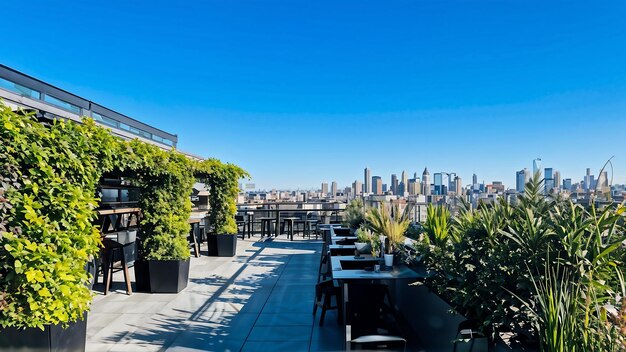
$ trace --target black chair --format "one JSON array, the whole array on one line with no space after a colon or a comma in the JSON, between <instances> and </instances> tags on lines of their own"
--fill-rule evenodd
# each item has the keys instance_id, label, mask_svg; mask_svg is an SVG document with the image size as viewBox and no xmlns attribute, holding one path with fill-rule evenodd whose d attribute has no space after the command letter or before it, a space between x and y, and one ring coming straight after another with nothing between
<instances>
[{"instance_id":1,"label":"black chair","mask_svg":"<svg viewBox=\"0 0 626 352\"><path fill-rule=\"evenodd\" d=\"M113 273L119 271L123 271L124 276L124 280L126 284L126 293L131 296L132 290L128 268L128 265L132 263L136 255L136 230L131 230L124 233L119 233L115 239L111 238L104 238L103 241L102 259L101 263L105 288L103 289L106 296L111 286ZM119 267L114 266L116 262L120 262Z\"/></svg>"},{"instance_id":2,"label":"black chair","mask_svg":"<svg viewBox=\"0 0 626 352\"><path fill-rule=\"evenodd\" d=\"M235 215L235 220L237 227L238 234L241 234L242 238L242 240L245 239L246 229L246 223L245 216L243 215ZM250 238L250 234L248 234L249 239Z\"/></svg>"},{"instance_id":3,"label":"black chair","mask_svg":"<svg viewBox=\"0 0 626 352\"><path fill-rule=\"evenodd\" d=\"M341 324L342 312L340 294L341 296L341 287L335 284L334 280L325 280L316 284L315 291L315 300L313 310L313 315L315 318L318 307L321 308L321 313L319 325L323 326L325 316L327 310L338 310L338 323ZM335 301L335 305L330 304L333 297Z\"/></svg>"},{"instance_id":4,"label":"black chair","mask_svg":"<svg viewBox=\"0 0 626 352\"><path fill-rule=\"evenodd\" d=\"M393 303L389 294L388 286L383 284L363 283L351 283L348 289L348 298L346 304L346 322L350 327L350 336L346 336L351 340L351 347L357 350L379 350L394 351L398 350L403 351L406 347L406 340L398 335L399 329L397 326L395 316L392 309Z\"/></svg>"}]
</instances>

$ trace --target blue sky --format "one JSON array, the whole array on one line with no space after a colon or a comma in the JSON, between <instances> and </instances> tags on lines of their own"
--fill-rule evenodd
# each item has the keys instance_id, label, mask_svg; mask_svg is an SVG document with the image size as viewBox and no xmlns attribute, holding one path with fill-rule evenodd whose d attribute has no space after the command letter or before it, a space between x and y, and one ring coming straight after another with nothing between
<instances>
[{"instance_id":1,"label":"blue sky","mask_svg":"<svg viewBox=\"0 0 626 352\"><path fill-rule=\"evenodd\" d=\"M582 179L586 166L598 171L606 159L614 155L614 182L626 182L626 154L623 142L626 120L626 5L623 1L588 2L502 1L186 1L175 2L141 1L78 2L58 1L10 1L3 2L4 15L0 27L3 37L0 62L154 126L179 135L179 149L239 164L250 172L258 188L313 188L336 179L342 187L361 177L366 166L389 183L390 174L423 170L457 172L468 184L474 171L484 181L501 180L512 187L516 170L530 166L535 157L576 181Z\"/></svg>"}]
</instances>

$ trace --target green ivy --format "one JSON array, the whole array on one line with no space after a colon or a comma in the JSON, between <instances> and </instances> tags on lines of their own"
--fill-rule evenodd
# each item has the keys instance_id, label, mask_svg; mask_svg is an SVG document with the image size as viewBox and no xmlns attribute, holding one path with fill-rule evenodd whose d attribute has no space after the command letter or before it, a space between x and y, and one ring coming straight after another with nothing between
<instances>
[{"instance_id":1,"label":"green ivy","mask_svg":"<svg viewBox=\"0 0 626 352\"><path fill-rule=\"evenodd\" d=\"M99 230L92 225L96 205L95 190L102 173L113 168L113 159L104 146L115 143L115 138L89 120L82 125L57 121L46 127L30 116L13 112L10 108L0 104L0 167L3 181L0 196L2 219L3 224L0 228L0 325L4 327L10 326L43 328L44 324L63 324L80 319L88 308L92 297L87 285L89 277L85 269L86 262L98 253L100 242Z\"/></svg>"},{"instance_id":2,"label":"green ivy","mask_svg":"<svg viewBox=\"0 0 626 352\"><path fill-rule=\"evenodd\" d=\"M250 175L238 166L228 163L226 165L215 159L209 159L196 164L196 173L201 181L208 185L209 189L209 221L213 228L213 232L219 234L232 234L237 233L237 226L234 217L237 211L236 200L239 190L238 183L239 179Z\"/></svg>"}]
</instances>

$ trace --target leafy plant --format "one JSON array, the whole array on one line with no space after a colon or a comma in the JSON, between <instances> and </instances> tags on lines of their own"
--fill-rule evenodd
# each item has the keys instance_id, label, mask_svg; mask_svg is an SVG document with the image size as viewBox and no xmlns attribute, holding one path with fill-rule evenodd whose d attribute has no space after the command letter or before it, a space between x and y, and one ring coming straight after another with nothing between
<instances>
[{"instance_id":1,"label":"leafy plant","mask_svg":"<svg viewBox=\"0 0 626 352\"><path fill-rule=\"evenodd\" d=\"M87 286L88 278L85 265L90 258L98 253L100 242L99 232L91 223L96 205L95 190L101 174L113 167L113 159L104 148L115 142L114 138L89 120L82 125L57 121L45 126L27 114L13 112L9 107L0 104L0 169L2 173L2 189L0 193L0 211L2 216L0 233L0 325L4 327L42 327L46 324L67 324L82 318L91 300L91 293Z\"/></svg>"},{"instance_id":2,"label":"leafy plant","mask_svg":"<svg viewBox=\"0 0 626 352\"><path fill-rule=\"evenodd\" d=\"M372 255L376 257L376 253L380 250L380 242L379 238L372 233L372 231L365 226L362 226L357 229L356 234L357 238L357 242L366 243L370 245Z\"/></svg>"},{"instance_id":3,"label":"leafy plant","mask_svg":"<svg viewBox=\"0 0 626 352\"><path fill-rule=\"evenodd\" d=\"M140 223L140 236L138 250L139 257L148 260L186 260L190 255L187 239L190 229L188 221L191 211L191 205L190 196L192 187L195 180L193 164L186 156L174 151L166 151L154 146L135 140L130 142L128 152L133 161L130 171L135 182L140 188L139 205L142 211L142 219Z\"/></svg>"},{"instance_id":4,"label":"leafy plant","mask_svg":"<svg viewBox=\"0 0 626 352\"><path fill-rule=\"evenodd\" d=\"M196 164L196 173L201 180L209 186L209 221L213 228L213 232L217 234L237 234L237 226L234 217L237 211L236 204L236 200L239 190L238 183L239 179L250 175L238 166L231 164L224 164L215 159L210 159Z\"/></svg>"},{"instance_id":5,"label":"leafy plant","mask_svg":"<svg viewBox=\"0 0 626 352\"><path fill-rule=\"evenodd\" d=\"M410 223L408 212L408 206L401 215L397 206L391 206L395 216L392 216L388 209L388 205L383 202L379 208L369 208L366 214L367 226L375 235L386 236L389 243L387 249L389 253L393 253L401 248L405 239L404 235Z\"/></svg>"},{"instance_id":6,"label":"leafy plant","mask_svg":"<svg viewBox=\"0 0 626 352\"><path fill-rule=\"evenodd\" d=\"M366 221L363 201L359 197L350 201L347 206L344 213L343 220L343 224L351 229L359 229L362 224Z\"/></svg>"}]
</instances>

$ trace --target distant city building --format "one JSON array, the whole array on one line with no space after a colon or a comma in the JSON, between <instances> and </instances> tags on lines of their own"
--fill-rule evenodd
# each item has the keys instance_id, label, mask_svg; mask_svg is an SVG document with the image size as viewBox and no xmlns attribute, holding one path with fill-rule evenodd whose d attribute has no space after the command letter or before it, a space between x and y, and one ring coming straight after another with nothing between
<instances>
[{"instance_id":1,"label":"distant city building","mask_svg":"<svg viewBox=\"0 0 626 352\"><path fill-rule=\"evenodd\" d=\"M420 179L416 177L415 178L409 179L408 182L408 190L409 196L413 196L418 195L421 193L421 186Z\"/></svg>"},{"instance_id":2,"label":"distant city building","mask_svg":"<svg viewBox=\"0 0 626 352\"><path fill-rule=\"evenodd\" d=\"M408 176L406 172L407 171L402 171L401 178L400 186L400 190L399 195L401 196L405 196L405 192L406 194L408 191Z\"/></svg>"},{"instance_id":3,"label":"distant city building","mask_svg":"<svg viewBox=\"0 0 626 352\"><path fill-rule=\"evenodd\" d=\"M553 178L554 180L554 188L559 189L560 189L561 183L561 176L560 171L556 170L555 169Z\"/></svg>"},{"instance_id":4,"label":"distant city building","mask_svg":"<svg viewBox=\"0 0 626 352\"><path fill-rule=\"evenodd\" d=\"M591 188L591 180L593 176L591 174L590 168L586 168L586 173L583 184L584 184L584 189L585 191L589 191Z\"/></svg>"},{"instance_id":5,"label":"distant city building","mask_svg":"<svg viewBox=\"0 0 626 352\"><path fill-rule=\"evenodd\" d=\"M381 195L383 194L382 183L382 178L379 176L373 176L371 180L373 189L372 190L373 194L377 195Z\"/></svg>"},{"instance_id":6,"label":"distant city building","mask_svg":"<svg viewBox=\"0 0 626 352\"><path fill-rule=\"evenodd\" d=\"M352 185L353 189L353 194L355 195L359 195L363 194L363 186L361 182L357 180L355 180Z\"/></svg>"},{"instance_id":7,"label":"distant city building","mask_svg":"<svg viewBox=\"0 0 626 352\"><path fill-rule=\"evenodd\" d=\"M455 188L455 193L458 195L462 195L463 193L462 181L461 177L457 176L456 175L454 180Z\"/></svg>"},{"instance_id":8,"label":"distant city building","mask_svg":"<svg viewBox=\"0 0 626 352\"><path fill-rule=\"evenodd\" d=\"M388 190L388 185L386 184L382 184L382 190L383 194L386 194Z\"/></svg>"},{"instance_id":9,"label":"distant city building","mask_svg":"<svg viewBox=\"0 0 626 352\"><path fill-rule=\"evenodd\" d=\"M525 188L525 183L527 182L528 174L529 173L527 169L525 167L524 169L516 172L516 191L520 193L524 192Z\"/></svg>"},{"instance_id":10,"label":"distant city building","mask_svg":"<svg viewBox=\"0 0 626 352\"><path fill-rule=\"evenodd\" d=\"M328 195L328 183L322 183L321 186L321 193L322 197L327 197Z\"/></svg>"},{"instance_id":11,"label":"distant city building","mask_svg":"<svg viewBox=\"0 0 626 352\"><path fill-rule=\"evenodd\" d=\"M542 160L539 158L537 158L533 160L533 175L539 173L541 169L541 164Z\"/></svg>"},{"instance_id":12,"label":"distant city building","mask_svg":"<svg viewBox=\"0 0 626 352\"><path fill-rule=\"evenodd\" d=\"M364 173L364 190L363 190L365 194L369 194L372 193L371 173L371 171L369 168L365 168Z\"/></svg>"},{"instance_id":13,"label":"distant city building","mask_svg":"<svg viewBox=\"0 0 626 352\"><path fill-rule=\"evenodd\" d=\"M431 194L430 181L430 175L429 171L425 168L422 175L422 194L426 196L430 196Z\"/></svg>"},{"instance_id":14,"label":"distant city building","mask_svg":"<svg viewBox=\"0 0 626 352\"><path fill-rule=\"evenodd\" d=\"M434 194L437 195L442 195L444 194L443 181L443 174L441 173L434 173L433 177L434 187Z\"/></svg>"},{"instance_id":15,"label":"distant city building","mask_svg":"<svg viewBox=\"0 0 626 352\"><path fill-rule=\"evenodd\" d=\"M333 181L331 184L331 198L335 198L337 194L338 186L336 181Z\"/></svg>"},{"instance_id":16,"label":"distant city building","mask_svg":"<svg viewBox=\"0 0 626 352\"><path fill-rule=\"evenodd\" d=\"M398 189L399 184L398 179L396 174L392 174L391 177L391 192L395 195L397 195L399 190Z\"/></svg>"},{"instance_id":17,"label":"distant city building","mask_svg":"<svg viewBox=\"0 0 626 352\"><path fill-rule=\"evenodd\" d=\"M563 186L562 186L564 190L571 191L572 189L572 182L571 178L567 178L563 180Z\"/></svg>"},{"instance_id":18,"label":"distant city building","mask_svg":"<svg viewBox=\"0 0 626 352\"><path fill-rule=\"evenodd\" d=\"M545 192L546 194L550 192L554 187L555 185L554 180L553 169L551 168L545 168L544 171L544 182Z\"/></svg>"},{"instance_id":19,"label":"distant city building","mask_svg":"<svg viewBox=\"0 0 626 352\"><path fill-rule=\"evenodd\" d=\"M472 183L473 187L474 185L478 185L478 179L476 174L474 173L472 177Z\"/></svg>"}]
</instances>

